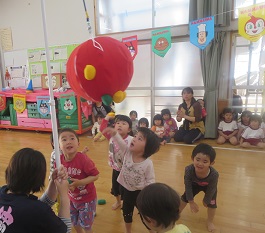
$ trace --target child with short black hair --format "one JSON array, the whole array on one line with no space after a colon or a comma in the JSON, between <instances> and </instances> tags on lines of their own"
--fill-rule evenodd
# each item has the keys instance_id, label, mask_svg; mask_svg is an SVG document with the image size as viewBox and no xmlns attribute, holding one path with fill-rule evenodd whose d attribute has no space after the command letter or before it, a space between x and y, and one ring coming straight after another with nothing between
<instances>
[{"instance_id":1,"label":"child with short black hair","mask_svg":"<svg viewBox=\"0 0 265 233\"><path fill-rule=\"evenodd\" d=\"M149 230L153 230L158 233L165 233L169 232L174 233L191 233L189 229L185 225L181 224L176 224L176 222L180 216L179 206L180 208L180 197L176 191L169 186L165 184L161 183L154 183L145 187L139 194L137 198L136 204L141 218L143 223Z\"/></svg>"},{"instance_id":2,"label":"child with short black hair","mask_svg":"<svg viewBox=\"0 0 265 233\"><path fill-rule=\"evenodd\" d=\"M162 117L163 117L165 129L165 134L166 132L165 136L168 138L169 136L170 138L174 138L174 136L178 128L177 129L177 124L175 120L175 119L172 118L171 113L169 109L162 109L161 112ZM171 140L169 139L166 141L168 142Z\"/></svg>"},{"instance_id":3,"label":"child with short black hair","mask_svg":"<svg viewBox=\"0 0 265 233\"><path fill-rule=\"evenodd\" d=\"M96 204L97 198L96 189L94 183L99 177L99 172L96 167L93 161L85 154L78 152L79 138L77 134L73 129L69 128L64 128L59 131L59 145L62 152L60 156L61 162L67 170L68 174L69 186L69 190L68 194L70 201L70 206L71 220L76 232L80 232L93 233L92 226L94 219L96 211Z\"/></svg>"},{"instance_id":4,"label":"child with short black hair","mask_svg":"<svg viewBox=\"0 0 265 233\"><path fill-rule=\"evenodd\" d=\"M240 117L241 121L240 119L240 122L238 122L238 130L237 139L240 140L240 138L244 130L249 127L250 122L250 118L252 114L252 112L247 110L243 111Z\"/></svg>"},{"instance_id":5,"label":"child with short black hair","mask_svg":"<svg viewBox=\"0 0 265 233\"><path fill-rule=\"evenodd\" d=\"M111 128L107 128L102 132L104 132L112 136L113 141L117 143L121 149L121 153L114 155L116 161L121 170L117 180L121 186L122 193L123 199L123 214L125 225L126 233L131 233L133 211L136 204L136 199L138 195L142 189L150 184L155 182L155 175L154 173L153 162L148 158L152 155L158 151L160 146L160 141L156 134L147 128L140 127L137 133L132 140L128 148L127 144L124 141L119 133L115 129Z\"/></svg>"},{"instance_id":6,"label":"child with short black hair","mask_svg":"<svg viewBox=\"0 0 265 233\"><path fill-rule=\"evenodd\" d=\"M152 131L159 137L161 142L159 143L162 145L166 145L164 144L167 144L165 143L170 141L170 136L166 136L166 132L164 124L164 122L163 118L161 114L156 114L153 119L153 126L151 128Z\"/></svg>"},{"instance_id":7,"label":"child with short black hair","mask_svg":"<svg viewBox=\"0 0 265 233\"><path fill-rule=\"evenodd\" d=\"M129 114L130 118L132 122L132 129L131 127L133 135L135 135L137 133L138 121L138 115L136 111L134 110L132 110Z\"/></svg>"},{"instance_id":8,"label":"child with short black hair","mask_svg":"<svg viewBox=\"0 0 265 233\"><path fill-rule=\"evenodd\" d=\"M92 133L92 135L94 142L99 141L103 141L105 140L105 136L101 133L100 128L100 126L104 117L103 114L99 114L95 117L96 121L93 126L91 131Z\"/></svg>"},{"instance_id":9,"label":"child with short black hair","mask_svg":"<svg viewBox=\"0 0 265 233\"><path fill-rule=\"evenodd\" d=\"M219 122L218 130L219 136L217 139L217 143L219 144L223 144L227 141L228 141L233 145L237 145L238 143L237 135L238 131L237 121L233 120L233 112L231 108L224 108L223 112L222 113L222 119L220 123Z\"/></svg>"},{"instance_id":10,"label":"child with short black hair","mask_svg":"<svg viewBox=\"0 0 265 233\"><path fill-rule=\"evenodd\" d=\"M260 115L255 114L250 117L250 122L249 126L243 133L240 140L240 146L246 148L254 147L261 148L265 148L265 144L263 141L265 137L264 132L260 127L262 120Z\"/></svg>"},{"instance_id":11,"label":"child with short black hair","mask_svg":"<svg viewBox=\"0 0 265 233\"><path fill-rule=\"evenodd\" d=\"M117 143L113 140L111 136L103 132L108 127L108 122L114 118L114 128L119 134L123 139L127 146L129 147L133 138L130 134L131 134L132 122L130 118L128 116L124 115L116 115L115 117L110 115L107 115L103 120L100 129L103 134L109 141L109 148L108 159L109 159L108 163L109 165L112 169L112 183L111 194L116 197L116 201L112 206L112 210L115 210L121 207L122 203L121 198L120 188L120 184L116 181L120 173L120 168L117 164L116 160L115 159L115 155L118 154L123 153L121 149Z\"/></svg>"},{"instance_id":12,"label":"child with short black hair","mask_svg":"<svg viewBox=\"0 0 265 233\"><path fill-rule=\"evenodd\" d=\"M138 122L138 127L144 127L149 128L149 122L147 118L140 118L140 120Z\"/></svg>"},{"instance_id":13,"label":"child with short black hair","mask_svg":"<svg viewBox=\"0 0 265 233\"><path fill-rule=\"evenodd\" d=\"M201 190L205 193L203 201L203 205L207 208L208 215L207 222L208 232L214 232L215 228L213 221L217 207L216 203L217 191L217 185L219 176L218 172L211 166L215 163L216 154L215 150L209 145L204 143L200 143L193 149L191 158L193 163L186 167L185 170L184 180L185 186L185 191L181 198L180 213L186 206L188 202L190 205L191 212L196 213L199 211L199 206L195 203L194 198Z\"/></svg>"}]
</instances>

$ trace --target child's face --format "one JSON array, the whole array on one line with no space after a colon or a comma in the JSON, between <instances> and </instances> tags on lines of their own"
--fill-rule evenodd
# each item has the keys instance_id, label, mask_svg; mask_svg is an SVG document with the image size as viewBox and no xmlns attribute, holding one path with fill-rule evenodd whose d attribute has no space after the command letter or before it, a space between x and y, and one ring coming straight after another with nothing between
<instances>
[{"instance_id":1,"label":"child's face","mask_svg":"<svg viewBox=\"0 0 265 233\"><path fill-rule=\"evenodd\" d=\"M204 174L208 173L210 165L214 164L210 162L210 160L209 156L206 155L201 153L199 153L193 158L193 162L195 169L196 174Z\"/></svg>"},{"instance_id":2,"label":"child's face","mask_svg":"<svg viewBox=\"0 0 265 233\"><path fill-rule=\"evenodd\" d=\"M155 127L156 126L161 126L162 121L160 120L154 120Z\"/></svg>"},{"instance_id":3,"label":"child's face","mask_svg":"<svg viewBox=\"0 0 265 233\"><path fill-rule=\"evenodd\" d=\"M71 132L64 132L60 134L59 139L59 146L65 156L69 159L73 158L77 152L79 144L77 137Z\"/></svg>"},{"instance_id":4,"label":"child's face","mask_svg":"<svg viewBox=\"0 0 265 233\"><path fill-rule=\"evenodd\" d=\"M224 114L225 123L226 122L231 122L233 118L233 117L232 113L228 113Z\"/></svg>"},{"instance_id":5,"label":"child's face","mask_svg":"<svg viewBox=\"0 0 265 233\"><path fill-rule=\"evenodd\" d=\"M249 125L250 121L250 117L246 115L247 116L244 116L242 117L242 121L244 125Z\"/></svg>"},{"instance_id":6,"label":"child's face","mask_svg":"<svg viewBox=\"0 0 265 233\"><path fill-rule=\"evenodd\" d=\"M254 120L250 121L250 127L253 129L257 129L261 126L260 125L259 121L252 121Z\"/></svg>"},{"instance_id":7,"label":"child's face","mask_svg":"<svg viewBox=\"0 0 265 233\"><path fill-rule=\"evenodd\" d=\"M115 124L114 129L115 127L115 131L116 129L118 133L123 137L124 137L132 130L129 127L129 126L128 122L124 121L120 121L118 120Z\"/></svg>"},{"instance_id":8,"label":"child's face","mask_svg":"<svg viewBox=\"0 0 265 233\"><path fill-rule=\"evenodd\" d=\"M100 116L98 119L98 124L100 125L102 122L102 118Z\"/></svg>"},{"instance_id":9,"label":"child's face","mask_svg":"<svg viewBox=\"0 0 265 233\"><path fill-rule=\"evenodd\" d=\"M170 115L168 114L164 114L163 117L164 120L166 120L170 119Z\"/></svg>"},{"instance_id":10,"label":"child's face","mask_svg":"<svg viewBox=\"0 0 265 233\"><path fill-rule=\"evenodd\" d=\"M141 127L143 127L147 128L147 127L146 123L142 122L138 125Z\"/></svg>"},{"instance_id":11,"label":"child's face","mask_svg":"<svg viewBox=\"0 0 265 233\"><path fill-rule=\"evenodd\" d=\"M131 113L130 118L132 121L136 120L137 117L136 114L132 114Z\"/></svg>"},{"instance_id":12,"label":"child's face","mask_svg":"<svg viewBox=\"0 0 265 233\"><path fill-rule=\"evenodd\" d=\"M130 147L129 147L131 152L139 154L142 154L143 155L145 150L146 140L146 139L141 132L138 132L134 137L131 142Z\"/></svg>"}]
</instances>

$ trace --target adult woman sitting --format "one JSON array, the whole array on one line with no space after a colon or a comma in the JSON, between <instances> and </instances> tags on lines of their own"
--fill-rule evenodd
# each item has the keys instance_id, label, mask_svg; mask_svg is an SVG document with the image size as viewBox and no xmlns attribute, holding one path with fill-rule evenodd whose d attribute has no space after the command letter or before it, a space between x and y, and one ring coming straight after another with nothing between
<instances>
[{"instance_id":1,"label":"adult woman sitting","mask_svg":"<svg viewBox=\"0 0 265 233\"><path fill-rule=\"evenodd\" d=\"M204 124L202 118L202 111L200 103L196 101L194 97L193 96L193 89L189 87L187 87L182 90L182 93L183 103L179 105L176 118L178 122L181 122L184 117L184 121L183 124L176 133L173 139L177 142L184 142L188 144L191 144L203 137L205 131Z\"/></svg>"},{"instance_id":2,"label":"adult woman sitting","mask_svg":"<svg viewBox=\"0 0 265 233\"><path fill-rule=\"evenodd\" d=\"M46 174L46 163L44 155L39 151L28 148L23 148L15 153L12 157L6 170L5 176L7 184L0 188L0 215L1 225L0 223L1 232L10 233L18 232L21 233L32 233L36 232L41 233L46 233L51 232L62 233L71 232L70 207L70 202L68 196L68 188L67 173L64 167L60 165L59 169L56 168L53 173L47 189L39 200L33 194L42 190L43 191ZM58 216L57 217L51 207L55 202L59 191L60 205Z\"/></svg>"}]
</instances>

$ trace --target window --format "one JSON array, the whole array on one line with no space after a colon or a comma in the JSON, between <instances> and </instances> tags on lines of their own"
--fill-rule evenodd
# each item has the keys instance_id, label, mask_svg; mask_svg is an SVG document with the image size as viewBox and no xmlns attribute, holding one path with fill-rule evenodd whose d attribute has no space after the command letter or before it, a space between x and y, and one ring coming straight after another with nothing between
<instances>
[{"instance_id":1,"label":"window","mask_svg":"<svg viewBox=\"0 0 265 233\"><path fill-rule=\"evenodd\" d=\"M233 71L233 76L234 84L232 87L233 90L237 90L237 94L239 94L242 98L244 107L249 110L253 112L260 113L264 111L264 84L265 74L264 76L265 68L265 36L255 43L247 40L237 35L234 35L234 41L233 50L235 55L233 63L234 64Z\"/></svg>"},{"instance_id":2,"label":"window","mask_svg":"<svg viewBox=\"0 0 265 233\"><path fill-rule=\"evenodd\" d=\"M264 0L234 0L234 18L238 18L238 9L241 8L253 5L254 4L256 4L264 2Z\"/></svg>"},{"instance_id":3,"label":"window","mask_svg":"<svg viewBox=\"0 0 265 233\"><path fill-rule=\"evenodd\" d=\"M152 6L152 0L131 0L133 1L125 0L96 0L96 16L97 34L105 34L121 32L127 31L147 29L151 28L185 24L189 24L188 14L189 16L189 0L154 0L154 6Z\"/></svg>"}]
</instances>

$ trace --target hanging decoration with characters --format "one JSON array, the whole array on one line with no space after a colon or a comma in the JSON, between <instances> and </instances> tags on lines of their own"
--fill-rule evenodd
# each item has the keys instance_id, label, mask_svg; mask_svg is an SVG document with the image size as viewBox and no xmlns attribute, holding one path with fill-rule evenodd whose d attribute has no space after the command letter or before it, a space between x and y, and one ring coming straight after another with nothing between
<instances>
[{"instance_id":1,"label":"hanging decoration with characters","mask_svg":"<svg viewBox=\"0 0 265 233\"><path fill-rule=\"evenodd\" d=\"M6 107L6 96L1 94L0 95L0 111L4 110Z\"/></svg>"},{"instance_id":2,"label":"hanging decoration with characters","mask_svg":"<svg viewBox=\"0 0 265 233\"><path fill-rule=\"evenodd\" d=\"M88 101L81 97L80 98L81 108L83 113L87 120L92 113L92 106L93 102L88 100Z\"/></svg>"},{"instance_id":3,"label":"hanging decoration with characters","mask_svg":"<svg viewBox=\"0 0 265 233\"><path fill-rule=\"evenodd\" d=\"M26 97L25 95L15 94L13 96L14 108L18 113L22 113L26 108Z\"/></svg>"},{"instance_id":4,"label":"hanging decoration with characters","mask_svg":"<svg viewBox=\"0 0 265 233\"><path fill-rule=\"evenodd\" d=\"M50 97L48 96L38 96L36 97L37 103L37 107L38 111L41 115L45 117L46 116L49 114L50 114L50 105L49 100L50 102Z\"/></svg>"},{"instance_id":5,"label":"hanging decoration with characters","mask_svg":"<svg viewBox=\"0 0 265 233\"><path fill-rule=\"evenodd\" d=\"M133 60L131 54L126 46L121 42L110 37L98 37L96 38L90 39L78 46L71 54L67 63L67 79L71 87L76 94L87 100L95 101L102 101L105 105L110 105L112 101L119 103L125 99L126 95L125 91L131 80L133 73Z\"/></svg>"},{"instance_id":6,"label":"hanging decoration with characters","mask_svg":"<svg viewBox=\"0 0 265 233\"><path fill-rule=\"evenodd\" d=\"M61 110L67 114L70 115L72 115L76 110L77 109L76 102L75 94L72 92L73 93L65 94L61 94L60 96L60 100Z\"/></svg>"},{"instance_id":7,"label":"hanging decoration with characters","mask_svg":"<svg viewBox=\"0 0 265 233\"><path fill-rule=\"evenodd\" d=\"M126 38L122 38L122 43L124 43L128 49L131 55L133 60L134 60L134 59L136 56L138 52L138 46L137 39L137 35L133 36L127 37Z\"/></svg>"},{"instance_id":8,"label":"hanging decoration with characters","mask_svg":"<svg viewBox=\"0 0 265 233\"><path fill-rule=\"evenodd\" d=\"M171 47L171 30L169 26L168 28L164 28L159 30L152 31L152 51L156 54L161 57L164 57L168 51Z\"/></svg>"},{"instance_id":9,"label":"hanging decoration with characters","mask_svg":"<svg viewBox=\"0 0 265 233\"><path fill-rule=\"evenodd\" d=\"M213 39L214 37L214 16L210 16L210 17L203 18L196 20L192 21L189 23L190 37L190 42L197 47L198 47L201 49L205 49Z\"/></svg>"},{"instance_id":10,"label":"hanging decoration with characters","mask_svg":"<svg viewBox=\"0 0 265 233\"><path fill-rule=\"evenodd\" d=\"M238 26L238 30L240 35L246 39L251 41L254 42L258 41L264 34L265 36L265 3L259 3L261 4L257 4L247 7L241 8L239 9Z\"/></svg>"}]
</instances>

